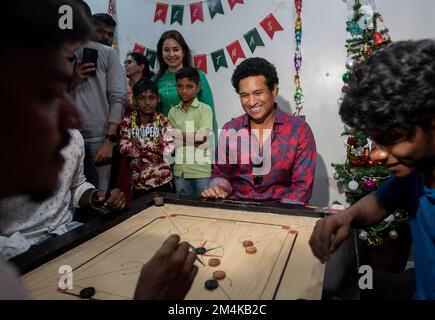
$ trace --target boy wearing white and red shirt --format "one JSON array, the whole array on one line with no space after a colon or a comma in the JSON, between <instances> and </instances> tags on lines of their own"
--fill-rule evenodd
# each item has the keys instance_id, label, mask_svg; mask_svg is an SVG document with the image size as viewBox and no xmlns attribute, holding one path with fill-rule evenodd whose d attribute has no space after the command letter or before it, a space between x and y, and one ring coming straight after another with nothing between
<instances>
[{"instance_id":1,"label":"boy wearing white and red shirt","mask_svg":"<svg viewBox=\"0 0 435 320\"><path fill-rule=\"evenodd\" d=\"M133 101L136 109L126 113L120 125L120 153L129 158L129 167L132 179L132 188L133 198L136 199L148 193L157 191L164 192L172 192L172 188L171 181L173 176L169 162L164 160L171 155L175 146L170 121L162 114L155 111L160 100L159 97L157 84L150 80L146 79L142 79L135 84L133 88Z\"/></svg>"}]
</instances>

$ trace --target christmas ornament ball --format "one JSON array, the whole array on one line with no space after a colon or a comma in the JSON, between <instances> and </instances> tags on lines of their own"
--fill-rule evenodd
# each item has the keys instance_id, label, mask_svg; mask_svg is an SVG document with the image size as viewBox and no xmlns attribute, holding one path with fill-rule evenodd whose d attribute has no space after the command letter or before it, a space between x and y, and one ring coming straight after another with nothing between
<instances>
[{"instance_id":1,"label":"christmas ornament ball","mask_svg":"<svg viewBox=\"0 0 435 320\"><path fill-rule=\"evenodd\" d=\"M349 59L347 60L345 65L347 69L351 71L352 70L355 68L356 64L356 63L354 59Z\"/></svg>"},{"instance_id":2,"label":"christmas ornament ball","mask_svg":"<svg viewBox=\"0 0 435 320\"><path fill-rule=\"evenodd\" d=\"M350 79L350 72L347 72L343 74L342 78L343 82L348 83Z\"/></svg>"},{"instance_id":3,"label":"christmas ornament ball","mask_svg":"<svg viewBox=\"0 0 435 320\"><path fill-rule=\"evenodd\" d=\"M364 182L363 186L366 191L373 191L376 187L376 181L373 179L369 178L369 179L364 180Z\"/></svg>"},{"instance_id":4,"label":"christmas ornament ball","mask_svg":"<svg viewBox=\"0 0 435 320\"><path fill-rule=\"evenodd\" d=\"M398 238L398 232L396 230L392 230L389 232L389 236L392 240L393 238L393 240Z\"/></svg>"},{"instance_id":5,"label":"christmas ornament ball","mask_svg":"<svg viewBox=\"0 0 435 320\"><path fill-rule=\"evenodd\" d=\"M354 180L350 181L348 184L348 188L353 191L357 190L359 186L358 182Z\"/></svg>"}]
</instances>

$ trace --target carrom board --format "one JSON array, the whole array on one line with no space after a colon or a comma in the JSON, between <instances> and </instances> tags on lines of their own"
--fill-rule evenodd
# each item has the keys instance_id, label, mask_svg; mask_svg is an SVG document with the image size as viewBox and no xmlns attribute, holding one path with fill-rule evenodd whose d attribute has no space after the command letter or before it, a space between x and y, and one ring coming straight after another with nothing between
<instances>
[{"instance_id":1,"label":"carrom board","mask_svg":"<svg viewBox=\"0 0 435 320\"><path fill-rule=\"evenodd\" d=\"M152 205L100 234L22 276L21 280L33 299L78 299L79 292L85 287L94 287L96 292L92 299L131 299L142 267L152 256L168 236L175 233L196 248L203 247L207 252L198 256L204 265L196 261L199 271L189 292L186 299L209 300L312 299L321 299L324 272L324 268L313 255L309 247L308 241L317 218L312 216L275 214L267 210L262 213L260 207L251 212L247 206L226 208L184 205L174 202L159 207ZM59 270L60 266L71 266L73 289L58 291L58 285L60 276ZM205 288L204 284L216 270L224 270L227 278L219 281L218 288L211 291ZM244 240L251 240L258 251L253 254L247 254L242 244ZM216 267L209 266L208 260L216 257L221 263Z\"/></svg>"}]
</instances>

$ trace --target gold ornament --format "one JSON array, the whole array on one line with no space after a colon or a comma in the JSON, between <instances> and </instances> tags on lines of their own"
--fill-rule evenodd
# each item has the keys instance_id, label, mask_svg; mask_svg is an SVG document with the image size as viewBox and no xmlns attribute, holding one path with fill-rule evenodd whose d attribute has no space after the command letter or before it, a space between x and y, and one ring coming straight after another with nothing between
<instances>
[{"instance_id":1,"label":"gold ornament","mask_svg":"<svg viewBox=\"0 0 435 320\"><path fill-rule=\"evenodd\" d=\"M367 42L361 50L361 53L364 55L370 55L373 51L371 47Z\"/></svg>"}]
</instances>

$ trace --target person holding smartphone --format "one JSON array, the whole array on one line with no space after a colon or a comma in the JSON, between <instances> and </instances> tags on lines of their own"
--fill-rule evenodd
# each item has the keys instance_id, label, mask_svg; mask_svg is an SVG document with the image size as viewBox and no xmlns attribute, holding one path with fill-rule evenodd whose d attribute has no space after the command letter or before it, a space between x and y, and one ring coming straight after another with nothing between
<instances>
[{"instance_id":1,"label":"person holding smartphone","mask_svg":"<svg viewBox=\"0 0 435 320\"><path fill-rule=\"evenodd\" d=\"M96 34L94 34L92 40L86 43L75 52L76 59L73 78L70 87L70 91L83 118L84 124L81 130L85 143L84 173L88 181L104 192L110 189L111 167L114 146L118 143L119 124L122 118L127 97L127 86L125 80L124 71L116 51L110 47L97 42ZM89 19L93 19L88 6L86 10Z\"/></svg>"},{"instance_id":2,"label":"person holding smartphone","mask_svg":"<svg viewBox=\"0 0 435 320\"><path fill-rule=\"evenodd\" d=\"M0 157L0 173L3 182L0 187L0 199L21 194L30 195L36 201L45 199L55 191L59 183L59 173L65 161L60 151L70 142L69 128L78 128L82 122L66 90L72 69L65 58L66 44L80 42L86 39L91 29L76 5L78 1L62 0L5 0L1 3L10 20L0 19L1 29L9 28L15 32L5 34L0 45L0 67L2 74L8 81L8 86L0 86L0 100L9 108L0 108L0 118L5 121L0 128L0 133L8 139L2 150L6 156ZM133 299L181 299L188 293L199 267L194 265L196 255L190 248L188 242L180 242L180 236L172 235L167 238L149 261L144 264L140 272ZM30 298L19 280L17 271L0 255L0 300L25 299ZM71 5L74 13L74 29L65 31L57 28L59 7L64 4ZM22 77L23 72L29 73L27 79L33 84L24 91ZM35 63L27 64L20 63L30 55ZM29 34L28 30L35 31Z\"/></svg>"}]
</instances>

